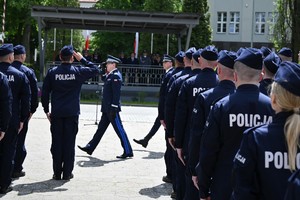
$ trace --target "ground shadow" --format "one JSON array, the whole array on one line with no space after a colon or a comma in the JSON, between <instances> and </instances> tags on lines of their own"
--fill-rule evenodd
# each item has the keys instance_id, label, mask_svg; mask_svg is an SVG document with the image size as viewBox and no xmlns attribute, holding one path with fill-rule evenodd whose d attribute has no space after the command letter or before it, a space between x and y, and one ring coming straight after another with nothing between
<instances>
[{"instance_id":1,"label":"ground shadow","mask_svg":"<svg viewBox=\"0 0 300 200\"><path fill-rule=\"evenodd\" d=\"M170 184L165 183L149 188L144 188L139 191L139 194L152 198L156 199L161 197L162 196L170 196L170 195L172 191L172 185Z\"/></svg>"},{"instance_id":2,"label":"ground shadow","mask_svg":"<svg viewBox=\"0 0 300 200\"><path fill-rule=\"evenodd\" d=\"M69 181L63 180L55 180L51 179L49 180L31 183L26 184L26 183L13 186L13 190L16 191L18 191L18 196L28 195L34 193L38 193L55 192L67 191L67 188L59 188Z\"/></svg>"},{"instance_id":3,"label":"ground shadow","mask_svg":"<svg viewBox=\"0 0 300 200\"><path fill-rule=\"evenodd\" d=\"M163 158L164 154L163 152L156 152L145 150L135 150L133 151L146 152L149 154L146 156L141 158L146 159L158 159Z\"/></svg>"},{"instance_id":4,"label":"ground shadow","mask_svg":"<svg viewBox=\"0 0 300 200\"><path fill-rule=\"evenodd\" d=\"M80 160L76 162L77 165L81 167L100 167L106 164L111 163L123 161L127 160L125 159L119 159L107 161L103 160L90 156L77 156L75 157L87 158L90 160Z\"/></svg>"}]
</instances>

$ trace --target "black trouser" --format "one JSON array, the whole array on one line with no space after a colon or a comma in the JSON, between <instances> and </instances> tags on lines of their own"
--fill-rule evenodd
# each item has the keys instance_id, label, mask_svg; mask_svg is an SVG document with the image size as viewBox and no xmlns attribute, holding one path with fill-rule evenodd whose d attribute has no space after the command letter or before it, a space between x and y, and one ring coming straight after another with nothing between
<instances>
[{"instance_id":1,"label":"black trouser","mask_svg":"<svg viewBox=\"0 0 300 200\"><path fill-rule=\"evenodd\" d=\"M7 188L11 183L11 178L13 167L13 162L15 151L17 139L18 129L16 126L9 125L4 137L0 142L0 187L5 188Z\"/></svg>"},{"instance_id":2,"label":"black trouser","mask_svg":"<svg viewBox=\"0 0 300 200\"><path fill-rule=\"evenodd\" d=\"M51 117L51 125L50 130L51 128L52 139L51 150L53 161L53 168L54 174L59 178L63 172L63 177L67 177L71 175L74 167L75 151L75 143L76 137L78 130L78 116L73 116L71 117Z\"/></svg>"},{"instance_id":3,"label":"black trouser","mask_svg":"<svg viewBox=\"0 0 300 200\"><path fill-rule=\"evenodd\" d=\"M148 141L156 134L156 133L160 127L161 125L159 117L157 115L157 118L156 118L154 123L151 129L148 134L143 138Z\"/></svg>"},{"instance_id":4,"label":"black trouser","mask_svg":"<svg viewBox=\"0 0 300 200\"><path fill-rule=\"evenodd\" d=\"M20 132L17 137L17 143L15 156L14 161L14 167L13 172L21 172L23 168L23 166L22 165L26 157L27 153L25 146L25 141L28 129L29 118L28 120L27 118L24 122L22 130Z\"/></svg>"},{"instance_id":5,"label":"black trouser","mask_svg":"<svg viewBox=\"0 0 300 200\"><path fill-rule=\"evenodd\" d=\"M130 144L126 133L123 127L120 117L119 113L117 113L115 118L112 119L110 115L107 113L102 113L102 115L100 121L98 125L98 128L92 139L88 144L89 147L88 147L91 152L93 152L99 143L101 139L108 127L110 123L111 123L119 138L121 142L122 148L123 146L124 153L128 154L132 154L132 149Z\"/></svg>"}]
</instances>

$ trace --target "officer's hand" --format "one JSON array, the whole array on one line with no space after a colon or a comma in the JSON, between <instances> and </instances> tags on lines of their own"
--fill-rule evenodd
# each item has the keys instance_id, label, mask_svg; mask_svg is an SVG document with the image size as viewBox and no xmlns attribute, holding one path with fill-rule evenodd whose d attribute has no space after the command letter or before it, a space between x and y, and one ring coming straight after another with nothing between
<instances>
[{"instance_id":1,"label":"officer's hand","mask_svg":"<svg viewBox=\"0 0 300 200\"><path fill-rule=\"evenodd\" d=\"M73 55L76 59L76 60L80 61L83 57L81 53L79 52L75 52L74 50Z\"/></svg>"},{"instance_id":2,"label":"officer's hand","mask_svg":"<svg viewBox=\"0 0 300 200\"><path fill-rule=\"evenodd\" d=\"M4 138L5 134L6 133L1 131L0 134L0 141Z\"/></svg>"},{"instance_id":3,"label":"officer's hand","mask_svg":"<svg viewBox=\"0 0 300 200\"><path fill-rule=\"evenodd\" d=\"M104 75L104 73L105 75L107 70L106 63L105 62L104 62L100 64L100 74Z\"/></svg>"},{"instance_id":4,"label":"officer's hand","mask_svg":"<svg viewBox=\"0 0 300 200\"><path fill-rule=\"evenodd\" d=\"M211 200L211 197L206 197L208 198L200 198L200 200Z\"/></svg>"},{"instance_id":5,"label":"officer's hand","mask_svg":"<svg viewBox=\"0 0 300 200\"><path fill-rule=\"evenodd\" d=\"M47 112L49 113L46 113L47 118L51 124L51 113Z\"/></svg>"},{"instance_id":6,"label":"officer's hand","mask_svg":"<svg viewBox=\"0 0 300 200\"><path fill-rule=\"evenodd\" d=\"M173 149L174 150L176 151L175 144L175 139L173 136L172 138L168 138L168 141L170 145Z\"/></svg>"},{"instance_id":7,"label":"officer's hand","mask_svg":"<svg viewBox=\"0 0 300 200\"><path fill-rule=\"evenodd\" d=\"M164 129L166 129L166 125L164 120L160 120L161 125L163 125Z\"/></svg>"},{"instance_id":8,"label":"officer's hand","mask_svg":"<svg viewBox=\"0 0 300 200\"><path fill-rule=\"evenodd\" d=\"M177 155L178 157L184 166L185 166L184 156L183 153L183 149L182 148L178 148L176 149Z\"/></svg>"},{"instance_id":9,"label":"officer's hand","mask_svg":"<svg viewBox=\"0 0 300 200\"><path fill-rule=\"evenodd\" d=\"M118 111L117 109L119 108L111 107L109 114L111 119L115 119Z\"/></svg>"},{"instance_id":10,"label":"officer's hand","mask_svg":"<svg viewBox=\"0 0 300 200\"><path fill-rule=\"evenodd\" d=\"M196 176L192 176L192 180L195 187L199 190L198 181L198 177Z\"/></svg>"},{"instance_id":11,"label":"officer's hand","mask_svg":"<svg viewBox=\"0 0 300 200\"><path fill-rule=\"evenodd\" d=\"M23 128L24 123L22 122L20 122L18 132L19 134Z\"/></svg>"}]
</instances>

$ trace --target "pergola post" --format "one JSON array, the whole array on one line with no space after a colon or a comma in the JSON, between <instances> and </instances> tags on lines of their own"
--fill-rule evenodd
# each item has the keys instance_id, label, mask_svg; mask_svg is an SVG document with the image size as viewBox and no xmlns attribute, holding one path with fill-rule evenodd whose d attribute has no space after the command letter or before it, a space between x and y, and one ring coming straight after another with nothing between
<instances>
[{"instance_id":1,"label":"pergola post","mask_svg":"<svg viewBox=\"0 0 300 200\"><path fill-rule=\"evenodd\" d=\"M44 69L44 60L43 55L42 38L41 33L42 35L42 28L41 19L42 18L38 17L38 33L39 47L39 51L40 57L39 55L40 60L39 58L40 68L40 81L44 80L43 79Z\"/></svg>"},{"instance_id":2,"label":"pergola post","mask_svg":"<svg viewBox=\"0 0 300 200\"><path fill-rule=\"evenodd\" d=\"M185 49L185 51L189 48L191 36L192 31L192 27L190 24L189 27L187 37Z\"/></svg>"}]
</instances>

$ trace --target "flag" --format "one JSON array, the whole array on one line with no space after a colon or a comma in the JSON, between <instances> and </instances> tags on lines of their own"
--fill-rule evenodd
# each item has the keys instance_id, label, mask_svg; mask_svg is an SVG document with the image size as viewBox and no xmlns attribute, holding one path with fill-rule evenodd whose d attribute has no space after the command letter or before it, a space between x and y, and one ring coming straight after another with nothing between
<instances>
[{"instance_id":1,"label":"flag","mask_svg":"<svg viewBox=\"0 0 300 200\"><path fill-rule=\"evenodd\" d=\"M87 35L85 43L85 50L89 50L89 35Z\"/></svg>"}]
</instances>

